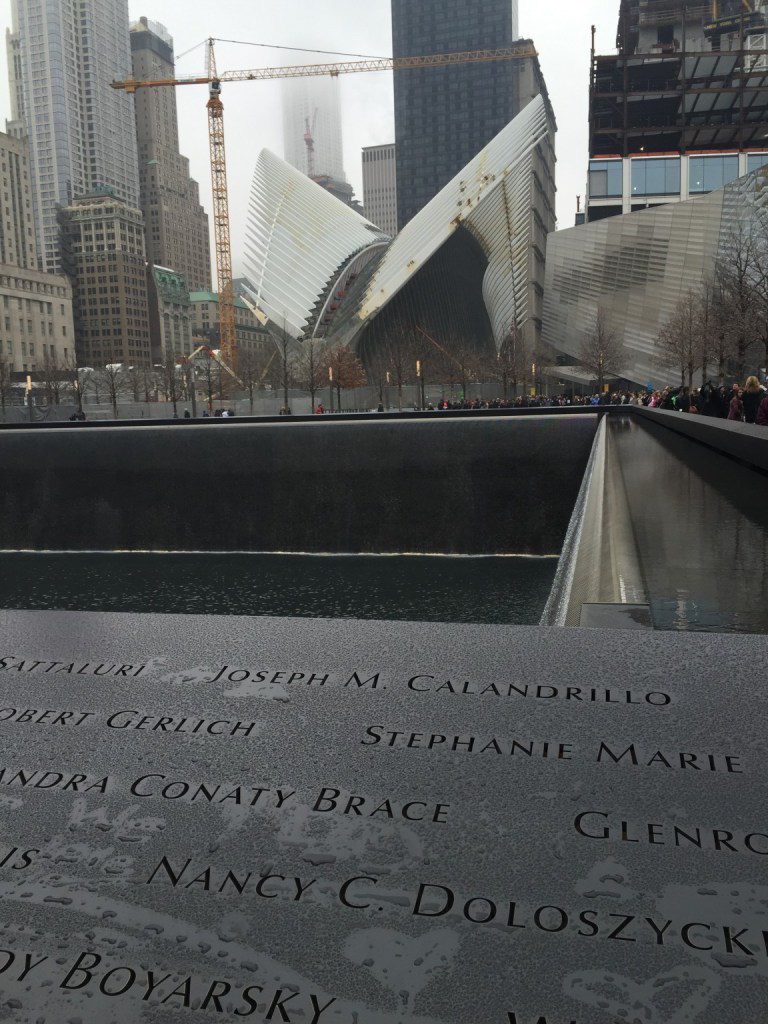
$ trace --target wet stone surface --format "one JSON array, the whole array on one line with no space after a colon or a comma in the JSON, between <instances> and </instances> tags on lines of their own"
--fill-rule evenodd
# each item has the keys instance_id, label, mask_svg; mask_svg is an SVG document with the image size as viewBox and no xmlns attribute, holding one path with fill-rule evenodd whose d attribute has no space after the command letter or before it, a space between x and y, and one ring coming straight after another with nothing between
<instances>
[{"instance_id":1,"label":"wet stone surface","mask_svg":"<svg viewBox=\"0 0 768 1024\"><path fill-rule=\"evenodd\" d=\"M744 1024L764 1019L768 1000L768 837L765 765L766 655L765 638L517 627L50 612L0 612L0 1020L19 1022L167 1022L247 1019L302 1024L618 1024Z\"/></svg>"}]
</instances>

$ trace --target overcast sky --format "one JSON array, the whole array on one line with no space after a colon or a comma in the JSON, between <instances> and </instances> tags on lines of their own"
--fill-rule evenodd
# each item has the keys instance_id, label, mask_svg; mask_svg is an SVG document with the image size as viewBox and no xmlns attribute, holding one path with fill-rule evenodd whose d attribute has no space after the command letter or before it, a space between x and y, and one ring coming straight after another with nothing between
<instances>
[{"instance_id":1,"label":"overcast sky","mask_svg":"<svg viewBox=\"0 0 768 1024\"><path fill-rule=\"evenodd\" d=\"M174 37L177 55L211 35L222 38L378 55L391 55L390 0L219 0L218 4L198 0L129 0L131 19L144 15L165 25ZM585 193L590 26L597 25L599 51L613 52L620 0L519 0L521 35L535 40L558 122L558 215L560 228L573 225L576 195ZM250 183L256 159L264 146L283 156L279 82L227 84L224 94L235 272L240 272ZM362 201L361 147L394 140L392 76L387 73L341 77L346 173ZM205 203L210 210L210 184L204 87L188 87L177 90L182 152L189 157ZM217 50L219 70L312 62L312 55L220 43ZM193 74L204 69L204 51L200 47L177 62L178 74ZM0 113L9 114L5 45L0 46ZM4 25L10 26L10 0L0 0Z\"/></svg>"}]
</instances>

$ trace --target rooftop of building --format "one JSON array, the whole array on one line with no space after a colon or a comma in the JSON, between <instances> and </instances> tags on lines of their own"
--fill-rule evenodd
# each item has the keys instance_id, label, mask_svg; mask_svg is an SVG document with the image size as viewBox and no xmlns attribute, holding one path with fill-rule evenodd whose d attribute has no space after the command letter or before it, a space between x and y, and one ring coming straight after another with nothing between
<instances>
[{"instance_id":1,"label":"rooftop of building","mask_svg":"<svg viewBox=\"0 0 768 1024\"><path fill-rule=\"evenodd\" d=\"M190 293L190 300L193 304L209 302L208 303L218 304L219 300L219 295L210 291L194 291ZM251 313L250 307L240 298L236 298L234 303L236 307L243 309Z\"/></svg>"},{"instance_id":2,"label":"rooftop of building","mask_svg":"<svg viewBox=\"0 0 768 1024\"><path fill-rule=\"evenodd\" d=\"M130 26L130 32L135 33L148 32L157 37L169 47L173 48L173 38L167 28L159 22L151 20L142 15L136 22L132 22Z\"/></svg>"}]
</instances>

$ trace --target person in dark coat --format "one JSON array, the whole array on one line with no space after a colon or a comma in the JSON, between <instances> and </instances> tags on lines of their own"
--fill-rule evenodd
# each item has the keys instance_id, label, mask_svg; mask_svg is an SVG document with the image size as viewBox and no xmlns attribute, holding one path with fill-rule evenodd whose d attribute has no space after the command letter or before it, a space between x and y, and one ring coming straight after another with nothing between
<instances>
[{"instance_id":1,"label":"person in dark coat","mask_svg":"<svg viewBox=\"0 0 768 1024\"><path fill-rule=\"evenodd\" d=\"M730 421L743 421L744 415L744 408L740 390L735 390L732 397L727 418Z\"/></svg>"},{"instance_id":2,"label":"person in dark coat","mask_svg":"<svg viewBox=\"0 0 768 1024\"><path fill-rule=\"evenodd\" d=\"M758 410L756 418L756 424L763 426L768 427L768 395L765 396Z\"/></svg>"}]
</instances>

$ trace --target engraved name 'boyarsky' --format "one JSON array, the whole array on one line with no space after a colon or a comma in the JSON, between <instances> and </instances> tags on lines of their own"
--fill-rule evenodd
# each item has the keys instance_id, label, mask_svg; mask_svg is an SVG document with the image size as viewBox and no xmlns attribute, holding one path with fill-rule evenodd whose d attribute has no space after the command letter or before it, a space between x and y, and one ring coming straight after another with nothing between
<instances>
[{"instance_id":1,"label":"engraved name 'boyarsky'","mask_svg":"<svg viewBox=\"0 0 768 1024\"><path fill-rule=\"evenodd\" d=\"M0 657L0 672L48 675L55 678L65 676L94 676L103 677L138 678L148 669L149 663L133 663L123 664L107 661L62 661L27 659L14 656Z\"/></svg>"},{"instance_id":2,"label":"engraved name 'boyarsky'","mask_svg":"<svg viewBox=\"0 0 768 1024\"><path fill-rule=\"evenodd\" d=\"M739 755L701 752L663 751L632 743L614 743L600 742L597 749L579 751L572 743L557 740L519 739L484 735L424 733L401 730L392 730L385 726L369 726L360 742L364 745L387 749L420 749L432 753L458 753L468 755L490 755L568 762L581 759L601 764L619 764L637 767L677 769L690 769L702 772L720 772L728 774L743 774Z\"/></svg>"},{"instance_id":3,"label":"engraved name 'boyarsky'","mask_svg":"<svg viewBox=\"0 0 768 1024\"><path fill-rule=\"evenodd\" d=\"M129 995L151 1005L247 1018L258 1014L257 1020L291 1023L299 1020L306 1024L321 1024L326 1012L337 1000L333 997L301 992L294 986L283 988L254 983L240 987L223 980L205 980L194 975L184 976L157 968L151 970L144 964L119 964L103 962L103 955L89 950L79 952L72 962L67 961L61 968L61 977L56 983L58 989L70 992L84 992L90 995L102 994L117 999ZM0 974L6 980L22 983L53 966L51 957L34 953L0 949Z\"/></svg>"}]
</instances>

